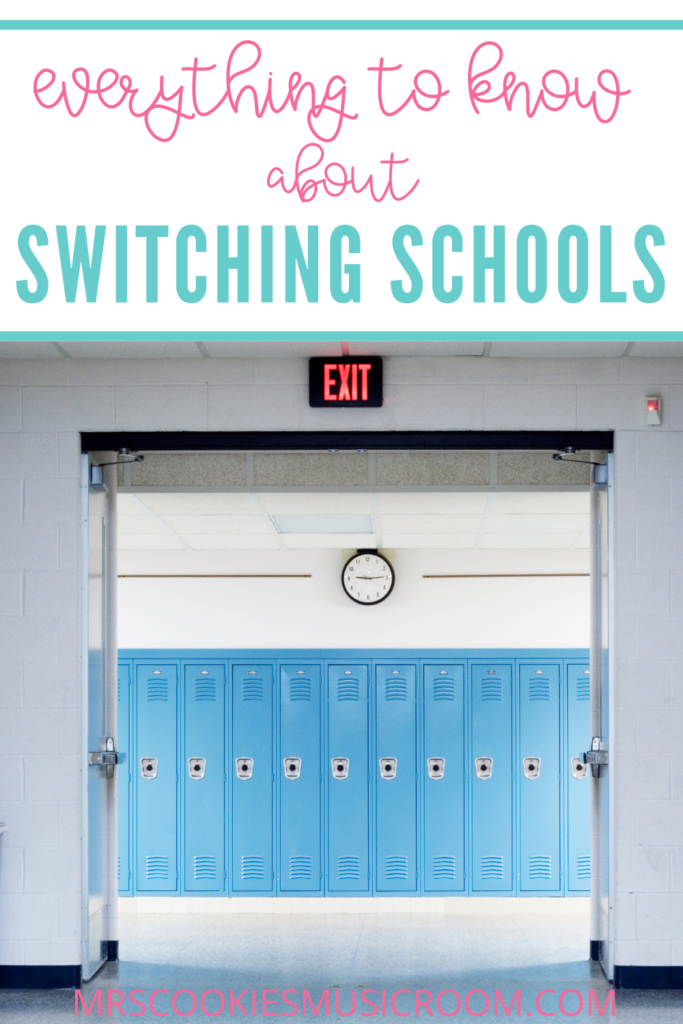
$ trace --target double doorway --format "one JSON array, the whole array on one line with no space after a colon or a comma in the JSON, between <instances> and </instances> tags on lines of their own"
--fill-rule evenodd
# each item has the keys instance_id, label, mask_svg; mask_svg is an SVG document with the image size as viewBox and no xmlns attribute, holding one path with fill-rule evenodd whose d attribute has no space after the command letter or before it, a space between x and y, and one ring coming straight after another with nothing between
<instances>
[{"instance_id":1,"label":"double doorway","mask_svg":"<svg viewBox=\"0 0 683 1024\"><path fill-rule=\"evenodd\" d=\"M124 735L116 735L111 705L113 652L106 652L107 622L118 590L118 613L123 625L125 651L132 695L140 668L161 654L165 665L186 647L176 666L179 693L183 690L188 653L209 650L213 668L219 651L229 705L234 665L246 666L245 653L258 650L258 663L269 665L273 676L273 777L292 752L281 749L283 665L292 649L303 656L301 671L320 673L321 713L318 729L320 843L318 879L283 879L302 852L283 853L280 818L287 779L271 779L272 890L305 895L332 894L342 857L358 858L351 866L366 875L367 888L340 891L380 896L384 893L431 893L584 894L591 865L594 891L608 905L608 827L607 776L583 779L582 793L599 792L601 841L570 843L568 823L569 749L567 736L571 671L581 671L582 685L586 748L595 732L596 703L602 714L601 736L608 721L608 621L607 555L609 514L606 485L592 480L592 467L553 463L552 452L570 446L581 450L568 461L607 463L612 436L519 434L337 435L129 435L84 437L84 449L98 453L87 462L119 462L101 478L110 485L104 498L89 467L83 479L89 502L99 503L105 530L111 521L112 491L118 491L118 583L113 589L104 558L101 575L90 573L91 607L99 579L110 599L101 601L101 657L97 658L97 612L91 619L88 684L91 710L102 709L90 717L90 750L109 737L122 752ZM330 861L330 792L337 792L325 775L334 755L329 747L329 671L341 666L340 651L353 652L349 669L367 680L367 775L359 820L367 822L367 867L357 853L342 852ZM473 698L477 682L471 672L493 652L498 666L510 671L510 857L500 865L497 853L479 851L475 843L487 833L483 815L475 827L472 817L472 787L480 781L472 760ZM521 666L532 652L542 671L557 672L558 755L562 762L551 810L559 822L557 858L523 845L536 826L520 826L523 784L530 781L519 768L522 689ZM380 824L392 816L380 811L381 779L372 777L380 759L378 699L382 684L376 671L389 657L403 678L414 678L415 821L401 800L395 815L397 822L407 818L416 858L379 846ZM427 826L428 804L424 787L430 782L425 741L427 667L438 663L462 679L462 740L447 759L450 767L462 758L462 813L456 795L437 815L457 837L454 851L428 853L439 827ZM232 795L238 784L231 776L235 752L231 748L231 725L221 727L225 779L220 797L224 854L211 863L197 860L199 874L224 874L222 890L192 889L195 872L195 859L215 856L196 850L189 864L184 836L187 824L180 813L183 792L193 784L184 780L185 761L193 755L184 749L183 702L179 696L173 727L179 779L174 787L175 819L164 824L178 872L176 893L238 893L242 881L242 859L236 876ZM349 620L350 608L336 597L326 606L320 591L305 597L303 579L314 581L358 549L378 550L394 561L400 581L416 582L415 561L423 567L410 606L406 584L379 607L357 609L364 619ZM90 863L101 868L100 894L89 892L90 969L108 947L106 915L99 935L95 903L111 904L120 884L120 836L115 846L90 834ZM525 644L524 622L536 621L540 630L573 614L582 599L588 624L588 578L593 580L592 621L593 648L589 658L586 642L562 645L545 642ZM487 620L513 623L520 639L488 650L475 626ZM92 821L105 821L112 783L99 780L104 769L89 767ZM216 526L226 526L216 506L235 507L233 523L239 529L251 531L256 517L261 523L254 542L239 531L233 547L218 547ZM150 894L138 857L134 796L130 801L130 892ZM131 794L143 789L143 780L133 782L140 758L154 755L139 749L137 733L129 733L128 767L117 766L119 793L123 774L130 774ZM205 642L221 617L236 622L227 642ZM594 924L591 939L596 957L606 955L608 929ZM289 599L268 600L285 577L298 578ZM185 645L181 631L191 621L205 634ZM536 794L550 774L553 754L541 758L542 772ZM495 806L488 815L490 820L507 822L507 808ZM302 568L302 558L308 559L310 573L273 571L276 562L282 568ZM491 792L507 755L495 755ZM144 462L136 463L122 449L146 455ZM448 586L459 587L459 602L451 603ZM438 602L427 596L427 587L441 588ZM585 681L598 676L587 703ZM321 607L312 627L308 619L315 602ZM507 542L505 516L515 526ZM332 534L328 517L336 517L337 534ZM256 516L242 515L246 500ZM388 644L392 627L401 640ZM598 651L595 640L601 628L604 639ZM113 856L117 866L115 883L111 882ZM431 890L438 874L443 889ZM90 567L97 563L97 551L91 551ZM170 627L166 634L159 624L163 618ZM143 857L166 856L150 850ZM474 644L461 639L469 631ZM244 478L234 475L243 464ZM457 851L462 841L462 865ZM143 533L134 532L144 520Z\"/></svg>"}]
</instances>

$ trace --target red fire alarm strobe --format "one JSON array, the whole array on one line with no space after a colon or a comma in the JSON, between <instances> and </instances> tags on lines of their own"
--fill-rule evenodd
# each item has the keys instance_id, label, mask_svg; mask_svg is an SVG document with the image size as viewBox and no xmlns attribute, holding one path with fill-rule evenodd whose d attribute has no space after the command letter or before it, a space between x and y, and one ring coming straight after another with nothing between
<instances>
[{"instance_id":1,"label":"red fire alarm strobe","mask_svg":"<svg viewBox=\"0 0 683 1024\"><path fill-rule=\"evenodd\" d=\"M646 398L646 424L651 425L661 425L661 398L652 396Z\"/></svg>"},{"instance_id":2,"label":"red fire alarm strobe","mask_svg":"<svg viewBox=\"0 0 683 1024\"><path fill-rule=\"evenodd\" d=\"M381 357L358 357L333 358L314 357L309 360L309 406L318 408L363 407L381 407L383 403L383 366Z\"/></svg>"}]
</instances>

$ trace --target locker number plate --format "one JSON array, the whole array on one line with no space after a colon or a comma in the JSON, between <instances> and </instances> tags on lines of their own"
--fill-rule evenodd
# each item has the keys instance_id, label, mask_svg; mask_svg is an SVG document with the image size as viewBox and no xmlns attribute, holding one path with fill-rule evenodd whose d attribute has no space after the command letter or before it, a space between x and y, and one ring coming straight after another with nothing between
<instances>
[{"instance_id":1,"label":"locker number plate","mask_svg":"<svg viewBox=\"0 0 683 1024\"><path fill-rule=\"evenodd\" d=\"M523 769L525 778L534 780L533 779L540 777L541 765L541 759L537 757L527 757L523 759Z\"/></svg>"},{"instance_id":2,"label":"locker number plate","mask_svg":"<svg viewBox=\"0 0 683 1024\"><path fill-rule=\"evenodd\" d=\"M379 759L380 770L380 774L383 779L392 779L396 777L397 771L397 758L389 757L384 757Z\"/></svg>"},{"instance_id":3,"label":"locker number plate","mask_svg":"<svg viewBox=\"0 0 683 1024\"><path fill-rule=\"evenodd\" d=\"M575 779L586 779L588 772L588 765L584 764L580 758L575 757L571 759L572 774Z\"/></svg>"},{"instance_id":4,"label":"locker number plate","mask_svg":"<svg viewBox=\"0 0 683 1024\"><path fill-rule=\"evenodd\" d=\"M253 766L254 762L252 758L248 757L238 757L236 760L236 773L238 778L246 780L251 778L253 773Z\"/></svg>"},{"instance_id":5,"label":"locker number plate","mask_svg":"<svg viewBox=\"0 0 683 1024\"><path fill-rule=\"evenodd\" d=\"M333 778L338 779L344 779L348 778L349 770L349 759L344 757L338 757L331 760Z\"/></svg>"},{"instance_id":6,"label":"locker number plate","mask_svg":"<svg viewBox=\"0 0 683 1024\"><path fill-rule=\"evenodd\" d=\"M291 779L296 779L300 777L301 771L301 759L297 757L283 757L284 773L286 778Z\"/></svg>"},{"instance_id":7,"label":"locker number plate","mask_svg":"<svg viewBox=\"0 0 683 1024\"><path fill-rule=\"evenodd\" d=\"M188 770L190 778L195 779L200 779L204 778L205 772L206 762L205 758L199 757L190 757L188 760Z\"/></svg>"},{"instance_id":8,"label":"locker number plate","mask_svg":"<svg viewBox=\"0 0 683 1024\"><path fill-rule=\"evenodd\" d=\"M444 777L445 771L445 758L437 757L427 758L428 776L432 779L440 779Z\"/></svg>"},{"instance_id":9,"label":"locker number plate","mask_svg":"<svg viewBox=\"0 0 683 1024\"><path fill-rule=\"evenodd\" d=\"M492 777L493 765L493 758L487 757L475 758L475 769L477 778L482 779L488 779Z\"/></svg>"},{"instance_id":10,"label":"locker number plate","mask_svg":"<svg viewBox=\"0 0 683 1024\"><path fill-rule=\"evenodd\" d=\"M144 757L140 759L141 773L142 777L146 779L153 779L157 777L158 759L153 757Z\"/></svg>"}]
</instances>

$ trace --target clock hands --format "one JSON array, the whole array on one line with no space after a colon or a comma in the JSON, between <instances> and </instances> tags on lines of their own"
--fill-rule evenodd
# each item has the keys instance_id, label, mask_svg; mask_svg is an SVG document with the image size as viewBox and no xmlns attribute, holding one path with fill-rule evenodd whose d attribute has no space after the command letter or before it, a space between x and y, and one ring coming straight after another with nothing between
<instances>
[{"instance_id":1,"label":"clock hands","mask_svg":"<svg viewBox=\"0 0 683 1024\"><path fill-rule=\"evenodd\" d=\"M356 579L359 580L365 580L367 581L375 579L380 579L385 578L383 573L382 575L378 576L357 576Z\"/></svg>"}]
</instances>

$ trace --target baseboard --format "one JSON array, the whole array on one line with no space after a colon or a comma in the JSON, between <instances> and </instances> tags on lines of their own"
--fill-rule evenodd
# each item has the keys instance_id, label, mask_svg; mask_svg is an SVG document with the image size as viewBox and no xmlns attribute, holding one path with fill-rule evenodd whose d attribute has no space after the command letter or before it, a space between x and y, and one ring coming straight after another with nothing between
<instances>
[{"instance_id":1,"label":"baseboard","mask_svg":"<svg viewBox=\"0 0 683 1024\"><path fill-rule=\"evenodd\" d=\"M53 988L79 988L81 984L81 965L0 965L0 988L32 989Z\"/></svg>"},{"instance_id":2,"label":"baseboard","mask_svg":"<svg viewBox=\"0 0 683 1024\"><path fill-rule=\"evenodd\" d=\"M614 989L683 989L683 966L660 966L614 965Z\"/></svg>"},{"instance_id":3,"label":"baseboard","mask_svg":"<svg viewBox=\"0 0 683 1024\"><path fill-rule=\"evenodd\" d=\"M590 940L589 956L589 960L593 962L600 962L603 958L603 944L602 940Z\"/></svg>"},{"instance_id":4,"label":"baseboard","mask_svg":"<svg viewBox=\"0 0 683 1024\"><path fill-rule=\"evenodd\" d=\"M119 911L120 915L139 914L186 914L195 913L226 914L427 914L468 916L473 915L500 915L543 914L584 915L589 913L590 897L569 898L553 897L404 897L204 897L200 896L156 897L119 897Z\"/></svg>"}]
</instances>

